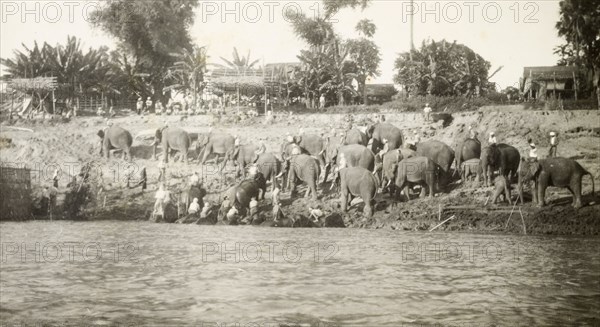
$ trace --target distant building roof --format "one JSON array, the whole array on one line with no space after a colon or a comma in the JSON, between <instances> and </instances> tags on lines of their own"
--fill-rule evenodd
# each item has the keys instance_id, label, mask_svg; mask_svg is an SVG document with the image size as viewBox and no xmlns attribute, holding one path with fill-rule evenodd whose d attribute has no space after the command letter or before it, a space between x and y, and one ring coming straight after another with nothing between
<instances>
[{"instance_id":1,"label":"distant building roof","mask_svg":"<svg viewBox=\"0 0 600 327\"><path fill-rule=\"evenodd\" d=\"M547 79L573 79L573 73L577 73L579 71L578 67L574 66L539 66L537 67L524 67L523 77L528 78L531 76L534 80Z\"/></svg>"}]
</instances>

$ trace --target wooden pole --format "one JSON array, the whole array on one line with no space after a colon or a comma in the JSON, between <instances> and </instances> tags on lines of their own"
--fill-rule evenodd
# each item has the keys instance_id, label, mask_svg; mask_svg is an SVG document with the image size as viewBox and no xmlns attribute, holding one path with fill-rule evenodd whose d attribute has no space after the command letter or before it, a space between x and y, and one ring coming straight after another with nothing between
<instances>
[{"instance_id":1,"label":"wooden pole","mask_svg":"<svg viewBox=\"0 0 600 327\"><path fill-rule=\"evenodd\" d=\"M573 79L574 95L575 100L577 101L578 97L577 90L577 81L575 72L573 70L572 75Z\"/></svg>"},{"instance_id":2,"label":"wooden pole","mask_svg":"<svg viewBox=\"0 0 600 327\"><path fill-rule=\"evenodd\" d=\"M55 96L55 92L53 88L52 93L52 114L54 115L56 114L55 107L55 103L56 101Z\"/></svg>"},{"instance_id":3,"label":"wooden pole","mask_svg":"<svg viewBox=\"0 0 600 327\"><path fill-rule=\"evenodd\" d=\"M508 219L505 226L505 230L507 228L508 224L510 221L513 213L520 197L520 195L519 193L515 201L515 202L511 211ZM520 211L520 208L519 209Z\"/></svg>"},{"instance_id":4,"label":"wooden pole","mask_svg":"<svg viewBox=\"0 0 600 327\"><path fill-rule=\"evenodd\" d=\"M266 116L267 114L268 109L267 106L267 84L265 79L266 75L266 68L264 58L263 56L263 77L264 95L264 112Z\"/></svg>"},{"instance_id":5,"label":"wooden pole","mask_svg":"<svg viewBox=\"0 0 600 327\"><path fill-rule=\"evenodd\" d=\"M431 232L448 221L455 218L455 215L452 215L452 216L442 222L431 229L428 231Z\"/></svg>"},{"instance_id":6,"label":"wooden pole","mask_svg":"<svg viewBox=\"0 0 600 327\"><path fill-rule=\"evenodd\" d=\"M523 215L522 212L521 207L519 207L519 211L522 221L523 230L525 235L527 234L526 229L526 228Z\"/></svg>"},{"instance_id":7,"label":"wooden pole","mask_svg":"<svg viewBox=\"0 0 600 327\"><path fill-rule=\"evenodd\" d=\"M11 109L9 113L9 121L12 120L12 115L14 111L14 93L15 95L14 91L12 92L11 93Z\"/></svg>"},{"instance_id":8,"label":"wooden pole","mask_svg":"<svg viewBox=\"0 0 600 327\"><path fill-rule=\"evenodd\" d=\"M556 99L556 74L557 73L553 72L553 98Z\"/></svg>"},{"instance_id":9,"label":"wooden pole","mask_svg":"<svg viewBox=\"0 0 600 327\"><path fill-rule=\"evenodd\" d=\"M528 97L530 101L532 97L533 83L532 75L532 71L530 68L529 74L530 86L529 92L529 96Z\"/></svg>"}]
</instances>

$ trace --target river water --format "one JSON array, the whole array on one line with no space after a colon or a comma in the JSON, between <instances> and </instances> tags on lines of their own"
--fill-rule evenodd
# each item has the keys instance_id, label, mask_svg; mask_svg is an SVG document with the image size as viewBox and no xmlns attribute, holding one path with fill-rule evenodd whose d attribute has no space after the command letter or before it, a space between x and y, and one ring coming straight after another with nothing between
<instances>
[{"instance_id":1,"label":"river water","mask_svg":"<svg viewBox=\"0 0 600 327\"><path fill-rule=\"evenodd\" d=\"M0 275L0 314L3 325L47 323L79 325L86 324L236 326L277 326L281 324L321 326L361 325L366 326L541 326L576 326L600 324L600 238L509 236L438 233L406 233L394 231L349 229L281 229L244 226L209 226L158 224L143 222L59 222L1 223L2 261Z\"/></svg>"}]
</instances>

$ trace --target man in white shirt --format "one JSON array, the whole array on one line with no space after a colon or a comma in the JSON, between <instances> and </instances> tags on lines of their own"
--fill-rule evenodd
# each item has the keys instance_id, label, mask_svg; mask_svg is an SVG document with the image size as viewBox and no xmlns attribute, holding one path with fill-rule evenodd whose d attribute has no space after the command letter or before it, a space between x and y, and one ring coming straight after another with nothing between
<instances>
[{"instance_id":1,"label":"man in white shirt","mask_svg":"<svg viewBox=\"0 0 600 327\"><path fill-rule=\"evenodd\" d=\"M426 103L425 108L423 110L425 118L425 121L430 121L430 115L432 111L432 109L429 105L429 103Z\"/></svg>"},{"instance_id":2,"label":"man in white shirt","mask_svg":"<svg viewBox=\"0 0 600 327\"><path fill-rule=\"evenodd\" d=\"M167 192L165 190L164 186L161 184L159 188L155 194L155 198L154 213L157 214L163 214L164 211L163 206L164 201L167 196Z\"/></svg>"},{"instance_id":3,"label":"man in white shirt","mask_svg":"<svg viewBox=\"0 0 600 327\"><path fill-rule=\"evenodd\" d=\"M198 198L194 198L192 203L190 205L188 210L188 214L197 214L200 209L199 201Z\"/></svg>"},{"instance_id":4,"label":"man in white shirt","mask_svg":"<svg viewBox=\"0 0 600 327\"><path fill-rule=\"evenodd\" d=\"M550 147L548 155L548 157L556 157L557 155L557 147L558 143L557 134L553 131L551 132L550 133Z\"/></svg>"},{"instance_id":5,"label":"man in white shirt","mask_svg":"<svg viewBox=\"0 0 600 327\"><path fill-rule=\"evenodd\" d=\"M495 132L490 132L490 134L488 142L490 145L493 144L497 144L497 140L495 134Z\"/></svg>"},{"instance_id":6,"label":"man in white shirt","mask_svg":"<svg viewBox=\"0 0 600 327\"><path fill-rule=\"evenodd\" d=\"M533 139L529 139L528 142L530 146L529 159L537 161L538 158L536 145L535 144L532 140Z\"/></svg>"}]
</instances>

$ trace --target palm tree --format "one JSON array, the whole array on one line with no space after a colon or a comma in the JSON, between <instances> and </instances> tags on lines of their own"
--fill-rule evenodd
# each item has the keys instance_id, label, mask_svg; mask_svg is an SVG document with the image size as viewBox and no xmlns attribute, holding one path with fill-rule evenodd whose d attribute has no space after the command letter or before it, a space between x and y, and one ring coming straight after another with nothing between
<instances>
[{"instance_id":1,"label":"palm tree","mask_svg":"<svg viewBox=\"0 0 600 327\"><path fill-rule=\"evenodd\" d=\"M232 54L234 60L229 60L223 57L219 57L227 64L227 66L221 65L216 65L226 68L231 68L236 70L238 76L245 76L247 72L255 66L259 61L259 60L250 61L250 49L245 57L240 57L239 52L235 46ZM237 85L236 88L237 99L238 109L239 111L240 95L239 85Z\"/></svg>"},{"instance_id":2,"label":"palm tree","mask_svg":"<svg viewBox=\"0 0 600 327\"><path fill-rule=\"evenodd\" d=\"M197 106L197 94L201 90L207 63L207 49L203 46L194 46L191 51L185 49L180 53L171 54L180 61L175 62L169 71L169 73L173 79L178 83L170 87L189 90L193 93L194 101L194 105Z\"/></svg>"},{"instance_id":3,"label":"palm tree","mask_svg":"<svg viewBox=\"0 0 600 327\"><path fill-rule=\"evenodd\" d=\"M250 49L245 57L240 57L240 56L236 47L234 47L233 55L233 60L228 60L223 57L219 57L230 67L236 70L240 76L244 76L246 72L254 67L259 61L259 60L250 61Z\"/></svg>"}]
</instances>

